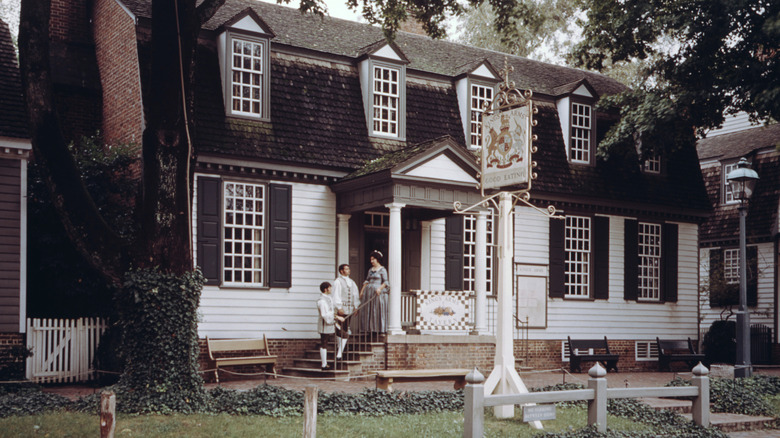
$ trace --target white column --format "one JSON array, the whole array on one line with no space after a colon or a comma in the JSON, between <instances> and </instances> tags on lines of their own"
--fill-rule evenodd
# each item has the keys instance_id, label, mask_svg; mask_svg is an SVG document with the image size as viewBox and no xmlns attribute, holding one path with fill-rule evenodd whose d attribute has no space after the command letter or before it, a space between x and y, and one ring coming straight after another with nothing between
<instances>
[{"instance_id":1,"label":"white column","mask_svg":"<svg viewBox=\"0 0 780 438\"><path fill-rule=\"evenodd\" d=\"M431 278L430 274L431 264L431 221L422 221L421 226L421 281L420 285L422 290L431 290Z\"/></svg>"},{"instance_id":2,"label":"white column","mask_svg":"<svg viewBox=\"0 0 780 438\"><path fill-rule=\"evenodd\" d=\"M472 334L477 335L487 334L487 302L486 291L487 281L486 277L487 271L487 211L480 211L476 213L475 257L475 326Z\"/></svg>"},{"instance_id":3,"label":"white column","mask_svg":"<svg viewBox=\"0 0 780 438\"><path fill-rule=\"evenodd\" d=\"M401 324L401 288L402 250L401 241L402 237L401 220L401 210L406 204L394 203L385 205L390 211L388 261L388 269L390 288L387 333L391 335L404 334Z\"/></svg>"},{"instance_id":4,"label":"white column","mask_svg":"<svg viewBox=\"0 0 780 438\"><path fill-rule=\"evenodd\" d=\"M337 217L338 221L337 228L337 239L338 237L337 246L337 266L343 264L349 264L349 220L352 216L348 214L338 214Z\"/></svg>"},{"instance_id":5,"label":"white column","mask_svg":"<svg viewBox=\"0 0 780 438\"><path fill-rule=\"evenodd\" d=\"M512 211L512 195L503 191L500 195L498 222L498 276L497 291L498 295L497 312L496 349L493 369L486 381L485 386L486 395L497 394L512 394L527 393L528 391L515 369L513 346L513 312L514 306L512 293L513 289L512 272L514 241L513 237L514 225ZM494 417L499 418L512 418L514 414L514 405L494 406ZM533 421L530 426L541 429L541 421Z\"/></svg>"}]
</instances>

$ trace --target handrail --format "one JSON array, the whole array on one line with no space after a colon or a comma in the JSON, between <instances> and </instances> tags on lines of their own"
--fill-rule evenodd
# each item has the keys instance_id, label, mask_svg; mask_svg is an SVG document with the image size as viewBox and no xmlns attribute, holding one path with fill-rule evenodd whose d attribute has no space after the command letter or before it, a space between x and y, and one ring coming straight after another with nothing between
<instances>
[{"instance_id":1,"label":"handrail","mask_svg":"<svg viewBox=\"0 0 780 438\"><path fill-rule=\"evenodd\" d=\"M334 370L340 370L339 364L343 361L351 360L355 360L361 351L370 351L370 346L372 343L379 342L381 334L373 332L365 332L360 320L361 313L365 307L379 299L380 295L375 294L370 298L360 304L350 315L346 316L342 326L349 330L353 318L358 318L357 333L350 333L349 339L345 348L341 359L336 358L339 346L337 342L333 353L334 361Z\"/></svg>"}]
</instances>

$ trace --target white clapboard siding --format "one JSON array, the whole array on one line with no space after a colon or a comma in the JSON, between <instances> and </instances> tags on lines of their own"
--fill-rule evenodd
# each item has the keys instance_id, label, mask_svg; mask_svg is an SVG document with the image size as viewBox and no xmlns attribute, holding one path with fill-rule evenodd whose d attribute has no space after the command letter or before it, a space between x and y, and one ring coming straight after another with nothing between
<instances>
[{"instance_id":1,"label":"white clapboard siding","mask_svg":"<svg viewBox=\"0 0 780 438\"><path fill-rule=\"evenodd\" d=\"M431 271L430 276L431 286L431 290L445 290L445 219L439 219L431 222Z\"/></svg>"},{"instance_id":2,"label":"white clapboard siding","mask_svg":"<svg viewBox=\"0 0 780 438\"><path fill-rule=\"evenodd\" d=\"M292 282L290 288L274 288L270 289L205 287L201 301L199 331L200 337L225 338L256 337L263 334L273 339L317 338L316 301L319 295L319 284L324 281L333 281L336 275L336 197L327 186L321 185L294 183L292 193Z\"/></svg>"},{"instance_id":3,"label":"white clapboard siding","mask_svg":"<svg viewBox=\"0 0 780 438\"><path fill-rule=\"evenodd\" d=\"M610 220L610 245L609 300L597 300L547 299L547 328L529 330L530 339L563 339L572 334L582 337L599 337L606 336L612 339L653 339L657 336L663 337L684 336L697 337L698 273L698 225L679 223L678 274L678 302L663 304L628 302L623 299L624 264L623 259L624 217L612 216ZM549 220L523 207L517 211L515 235L515 260L520 263L549 265Z\"/></svg>"},{"instance_id":4,"label":"white clapboard siding","mask_svg":"<svg viewBox=\"0 0 780 438\"><path fill-rule=\"evenodd\" d=\"M773 318L774 300L774 283L775 276L773 260L773 242L757 244L759 274L758 281L758 306L750 308L750 324L764 324L776 329ZM713 322L721 319L722 307L711 308L707 301L702 306L702 331L706 332ZM709 281L709 271L710 249L701 249L700 254L700 274L703 285L707 285ZM731 320L735 320L735 316L731 316ZM735 311L738 306L734 306ZM722 248L713 248L719 250Z\"/></svg>"}]
</instances>

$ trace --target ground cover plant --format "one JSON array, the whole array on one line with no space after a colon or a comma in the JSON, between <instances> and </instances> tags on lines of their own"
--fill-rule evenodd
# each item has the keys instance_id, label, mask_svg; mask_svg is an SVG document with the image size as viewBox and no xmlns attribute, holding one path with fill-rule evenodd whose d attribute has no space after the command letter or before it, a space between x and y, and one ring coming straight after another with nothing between
<instances>
[{"instance_id":1,"label":"ground cover plant","mask_svg":"<svg viewBox=\"0 0 780 438\"><path fill-rule=\"evenodd\" d=\"M256 436L258 430L264 430L263 436L298 436L302 428L303 392L267 385L261 385L249 391L216 388L208 392L202 409L191 415L154 413L139 415L148 405L140 406L119 391L117 396L118 424L117 433L127 437L136 436L220 436L233 437ZM318 399L318 437L403 436L448 437L461 435L463 430L463 391L388 392L371 388L355 394L320 392ZM727 436L718 430L698 427L680 415L670 411L656 411L635 399L609 400L609 431L603 435L587 425L587 409L584 401L558 404L556 420L544 422L544 430L538 431L523 423L521 410L517 408L515 419L495 419L491 409L486 409L485 422L486 437L506 436L558 438L633 438L668 437L721 438ZM38 386L26 384L0 388L0 436L87 436L97 431L98 393L73 401L58 395L42 392ZM780 378L759 376L734 382L728 379L712 379L711 397L718 412L740 410L744 413L776 416L780 405ZM569 383L534 389L538 391L578 389L583 385ZM686 385L691 383L678 378L669 385Z\"/></svg>"}]
</instances>

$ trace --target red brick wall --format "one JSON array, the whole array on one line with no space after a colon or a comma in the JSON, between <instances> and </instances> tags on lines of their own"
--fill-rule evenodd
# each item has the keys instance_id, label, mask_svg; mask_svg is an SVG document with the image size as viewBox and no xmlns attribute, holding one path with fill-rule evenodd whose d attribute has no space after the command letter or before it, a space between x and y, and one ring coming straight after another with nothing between
<instances>
[{"instance_id":1,"label":"red brick wall","mask_svg":"<svg viewBox=\"0 0 780 438\"><path fill-rule=\"evenodd\" d=\"M103 106L102 110L103 124L102 128L104 141L109 144L120 142L134 142L140 144L144 126L138 54L134 19L113 0L96 0L94 8L94 33L95 47L103 94Z\"/></svg>"},{"instance_id":2,"label":"red brick wall","mask_svg":"<svg viewBox=\"0 0 780 438\"><path fill-rule=\"evenodd\" d=\"M9 333L0 333L0 369L3 369L13 362L19 360L11 356L11 348L25 345L25 334L21 333ZM22 378L25 376L16 376L13 378Z\"/></svg>"},{"instance_id":3,"label":"red brick wall","mask_svg":"<svg viewBox=\"0 0 780 438\"><path fill-rule=\"evenodd\" d=\"M50 37L55 40L61 41L84 42L92 42L91 33L89 12L87 6L88 0L51 0L51 6Z\"/></svg>"},{"instance_id":4,"label":"red brick wall","mask_svg":"<svg viewBox=\"0 0 780 438\"><path fill-rule=\"evenodd\" d=\"M495 345L482 343L476 344L416 343L414 344L387 344L387 369L414 369L437 368L477 368L481 370L489 370L493 367L495 352Z\"/></svg>"}]
</instances>

